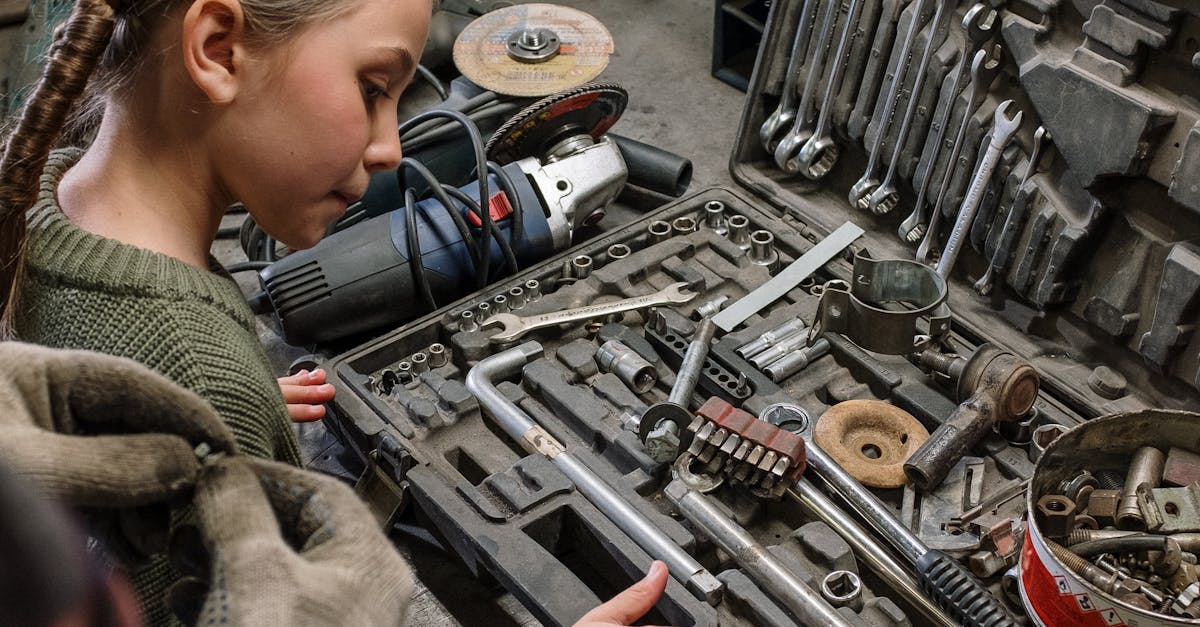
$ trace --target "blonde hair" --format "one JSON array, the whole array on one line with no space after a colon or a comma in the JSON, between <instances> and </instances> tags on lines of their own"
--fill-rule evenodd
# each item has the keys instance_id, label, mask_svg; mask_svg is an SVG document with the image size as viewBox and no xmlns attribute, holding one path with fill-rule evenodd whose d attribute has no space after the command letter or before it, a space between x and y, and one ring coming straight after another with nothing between
<instances>
[{"instance_id":1,"label":"blonde hair","mask_svg":"<svg viewBox=\"0 0 1200 627\"><path fill-rule=\"evenodd\" d=\"M41 76L22 109L0 157L0 340L12 338L26 251L27 229L25 212L36 202L40 177L50 152L64 135L77 140L98 122L106 97L123 92L141 70L151 38L169 12L178 6L181 0L77 0L69 17L56 29ZM351 9L355 0L240 0L247 43L264 47L281 43L315 20L332 18Z\"/></svg>"}]
</instances>

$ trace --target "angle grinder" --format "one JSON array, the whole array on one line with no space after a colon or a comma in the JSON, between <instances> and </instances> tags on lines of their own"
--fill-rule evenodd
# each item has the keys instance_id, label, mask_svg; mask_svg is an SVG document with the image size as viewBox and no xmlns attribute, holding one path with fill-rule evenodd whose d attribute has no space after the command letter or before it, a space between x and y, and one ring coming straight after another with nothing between
<instances>
[{"instance_id":1,"label":"angle grinder","mask_svg":"<svg viewBox=\"0 0 1200 627\"><path fill-rule=\"evenodd\" d=\"M254 301L258 313L272 313L286 342L295 346L324 343L403 323L431 310L431 304L418 298L418 288L426 285L435 303L448 303L479 288L473 253L482 234L482 219L451 194L449 207L433 196L415 204L416 238L409 237L409 217L404 207L373 217L329 236L310 249L294 252L259 272L259 278L266 295ZM614 83L591 83L554 94L535 102L502 125L486 144L487 156L508 176L488 175L488 211L496 228L490 243L487 284L510 272L498 237L507 242L519 266L527 266L569 247L576 229L598 222L625 185L628 171L618 146L604 134L619 119L629 99L625 90ZM479 198L479 181L458 189L465 198ZM470 240L465 239L451 210L465 219Z\"/></svg>"}]
</instances>

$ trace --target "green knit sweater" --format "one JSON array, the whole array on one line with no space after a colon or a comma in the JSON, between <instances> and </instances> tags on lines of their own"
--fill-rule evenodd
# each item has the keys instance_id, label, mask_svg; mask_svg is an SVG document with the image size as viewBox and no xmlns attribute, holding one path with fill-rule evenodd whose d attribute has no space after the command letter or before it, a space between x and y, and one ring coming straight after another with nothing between
<instances>
[{"instance_id":1,"label":"green knit sweater","mask_svg":"<svg viewBox=\"0 0 1200 627\"><path fill-rule=\"evenodd\" d=\"M53 347L91 350L136 360L207 400L230 427L243 453L300 465L298 445L281 393L256 333L254 317L236 283L213 261L216 271L204 271L175 258L108 239L78 228L61 213L55 189L66 170L82 156L80 149L53 152L42 176L38 203L29 211L29 249L15 331L21 339ZM148 624L162 624L168 615L157 595L174 576L169 573L164 559L134 573Z\"/></svg>"}]
</instances>

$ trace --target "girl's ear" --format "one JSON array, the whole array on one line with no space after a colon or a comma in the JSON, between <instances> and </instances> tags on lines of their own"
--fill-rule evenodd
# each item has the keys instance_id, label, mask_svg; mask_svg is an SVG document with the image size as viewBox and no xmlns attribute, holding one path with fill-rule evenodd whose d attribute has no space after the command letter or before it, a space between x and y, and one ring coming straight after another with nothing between
<instances>
[{"instance_id":1,"label":"girl's ear","mask_svg":"<svg viewBox=\"0 0 1200 627\"><path fill-rule=\"evenodd\" d=\"M183 19L181 44L186 68L193 81L206 95L211 102L218 104L230 103L238 91L241 66L247 57L244 45L244 16L238 0L193 0Z\"/></svg>"}]
</instances>

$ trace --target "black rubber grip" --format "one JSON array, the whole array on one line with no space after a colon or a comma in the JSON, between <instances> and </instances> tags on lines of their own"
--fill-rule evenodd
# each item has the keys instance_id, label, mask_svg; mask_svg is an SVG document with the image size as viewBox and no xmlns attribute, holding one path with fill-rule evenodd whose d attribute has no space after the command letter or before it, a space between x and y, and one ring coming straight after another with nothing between
<instances>
[{"instance_id":1,"label":"black rubber grip","mask_svg":"<svg viewBox=\"0 0 1200 627\"><path fill-rule=\"evenodd\" d=\"M1003 601L994 595L968 570L959 562L942 551L930 550L917 561L916 568L922 589L944 610L954 619L965 625L983 627L1015 627L1019 624L1003 605Z\"/></svg>"}]
</instances>

